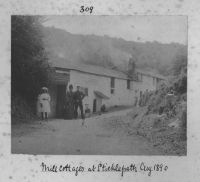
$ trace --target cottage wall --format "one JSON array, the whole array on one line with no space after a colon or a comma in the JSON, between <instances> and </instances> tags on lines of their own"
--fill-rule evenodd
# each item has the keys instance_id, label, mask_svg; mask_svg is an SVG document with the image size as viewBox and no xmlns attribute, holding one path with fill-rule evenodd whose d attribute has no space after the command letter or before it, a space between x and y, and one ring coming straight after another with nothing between
<instances>
[{"instance_id":1,"label":"cottage wall","mask_svg":"<svg viewBox=\"0 0 200 182\"><path fill-rule=\"evenodd\" d=\"M143 81L142 86L143 84L145 88L146 86L146 89L151 90L155 90L156 88L156 82L153 82L153 77L147 76L148 75L143 75L143 79L142 83Z\"/></svg>"},{"instance_id":2,"label":"cottage wall","mask_svg":"<svg viewBox=\"0 0 200 182\"><path fill-rule=\"evenodd\" d=\"M93 101L96 97L94 93L94 91L99 91L101 92L110 98L110 99L101 101L104 105L105 103L107 107L117 105L130 105L134 104L134 95L135 91L133 88L133 82L131 82L131 89L127 89L127 80L126 80L115 78L115 85L114 94L111 94L111 85L110 87L111 78L109 77L94 75L71 70L70 73L70 83L68 84L72 84L76 91L76 86L80 86L83 87L88 88L88 96L85 97L83 101L84 107L86 103L92 111L93 109Z\"/></svg>"},{"instance_id":3,"label":"cottage wall","mask_svg":"<svg viewBox=\"0 0 200 182\"><path fill-rule=\"evenodd\" d=\"M136 86L140 92L141 91L143 92L147 90L149 91L156 90L157 86L156 80L158 79L153 79L153 77L145 75L142 75L142 80L138 82L133 83L135 84L135 88Z\"/></svg>"},{"instance_id":4,"label":"cottage wall","mask_svg":"<svg viewBox=\"0 0 200 182\"><path fill-rule=\"evenodd\" d=\"M73 70L70 70L69 75L69 81L68 85L72 84L75 92L77 86L80 86L88 89L88 96L85 97L83 101L84 111L85 109L86 103L92 112L93 110L93 102L96 97L97 106L96 110L99 110L99 103L105 104L108 107L116 105L133 105L135 102L135 97L136 95L139 99L139 93L140 91L144 92L147 88L149 90L155 90L157 86L157 78L156 80L155 78L153 82L153 77L152 77L145 75L142 76L142 80L138 82L139 81L131 81L130 84L130 89L127 88L127 80L116 78L115 79L115 83L114 92L115 93L111 94L111 77L109 77L98 75L91 74ZM56 115L57 93L57 86L56 84L50 88L51 102L51 113L50 117L55 117ZM98 99L94 93L94 91L98 91L101 92L109 98L108 100L104 100Z\"/></svg>"},{"instance_id":5,"label":"cottage wall","mask_svg":"<svg viewBox=\"0 0 200 182\"><path fill-rule=\"evenodd\" d=\"M132 84L133 86L133 82L131 82L131 86L130 89L127 89L127 80L119 79L116 78L115 81L115 85L114 94L111 94L110 91L110 85L109 86L109 93L108 93L110 98L111 99L106 101L107 105L111 106L116 105L133 105L134 103L134 90ZM110 79L109 78L109 83L110 83Z\"/></svg>"},{"instance_id":6,"label":"cottage wall","mask_svg":"<svg viewBox=\"0 0 200 182\"><path fill-rule=\"evenodd\" d=\"M85 97L83 101L83 105L85 108L85 104L89 104L88 105L92 112L93 108L93 101L95 97L94 92L96 90L101 92L108 96L110 95L108 95L110 84L109 79L105 77L102 77L85 73L83 73L76 71L71 70L70 73L70 79L69 84L72 84L74 88L74 92L75 91L77 86L79 86L83 87L88 88L88 96Z\"/></svg>"}]
</instances>

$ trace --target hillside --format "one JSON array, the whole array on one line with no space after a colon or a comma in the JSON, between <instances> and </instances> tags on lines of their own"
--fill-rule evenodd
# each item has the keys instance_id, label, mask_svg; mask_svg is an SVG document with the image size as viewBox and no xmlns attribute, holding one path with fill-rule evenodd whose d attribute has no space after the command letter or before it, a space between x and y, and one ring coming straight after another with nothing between
<instances>
[{"instance_id":1,"label":"hillside","mask_svg":"<svg viewBox=\"0 0 200 182\"><path fill-rule=\"evenodd\" d=\"M78 63L81 62L83 63L97 65L119 69L123 71L127 70L128 60L132 57L136 61L136 65L141 68L150 69L155 69L161 74L168 75L171 67L170 65L177 55L186 54L187 50L187 46L175 43L167 44L163 44L156 42L147 42L145 43L129 41L117 38L112 38L107 36L85 35L75 35L60 29L55 28L51 27L44 27L44 31L45 39L46 50L50 53L50 60L54 61L58 57L66 59L66 60Z\"/></svg>"},{"instance_id":2,"label":"hillside","mask_svg":"<svg viewBox=\"0 0 200 182\"><path fill-rule=\"evenodd\" d=\"M141 102L140 107L134 109L130 114L132 118L132 122L130 126L130 133L135 133L148 139L153 145L162 149L166 154L175 155L186 155L187 151L187 57L179 57L175 62L171 70L173 77L171 77L170 83L166 84L163 83L156 91L151 92L144 97Z\"/></svg>"}]
</instances>

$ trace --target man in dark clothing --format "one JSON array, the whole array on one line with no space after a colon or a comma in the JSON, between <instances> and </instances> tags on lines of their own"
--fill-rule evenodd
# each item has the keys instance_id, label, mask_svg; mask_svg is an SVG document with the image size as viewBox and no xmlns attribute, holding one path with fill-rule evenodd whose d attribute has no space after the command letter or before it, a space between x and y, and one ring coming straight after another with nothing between
<instances>
[{"instance_id":1,"label":"man in dark clothing","mask_svg":"<svg viewBox=\"0 0 200 182\"><path fill-rule=\"evenodd\" d=\"M75 118L79 117L78 116L78 107L80 109L81 113L81 117L84 121L85 117L83 111L83 105L82 101L85 96L80 90L80 86L77 86L77 90L74 94L74 98L75 110Z\"/></svg>"}]
</instances>

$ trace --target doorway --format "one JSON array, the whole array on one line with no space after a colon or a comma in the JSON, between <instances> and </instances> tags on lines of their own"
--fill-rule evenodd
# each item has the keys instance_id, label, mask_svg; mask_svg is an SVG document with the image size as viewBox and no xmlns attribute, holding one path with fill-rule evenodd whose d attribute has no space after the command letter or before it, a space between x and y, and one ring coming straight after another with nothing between
<instances>
[{"instance_id":1,"label":"doorway","mask_svg":"<svg viewBox=\"0 0 200 182\"><path fill-rule=\"evenodd\" d=\"M96 103L97 105L96 101L97 102L95 98L93 101L93 113L97 112L96 111Z\"/></svg>"},{"instance_id":2,"label":"doorway","mask_svg":"<svg viewBox=\"0 0 200 182\"><path fill-rule=\"evenodd\" d=\"M64 105L66 93L66 86L64 85L57 85L57 96L56 111L56 117L59 118L64 118Z\"/></svg>"}]
</instances>

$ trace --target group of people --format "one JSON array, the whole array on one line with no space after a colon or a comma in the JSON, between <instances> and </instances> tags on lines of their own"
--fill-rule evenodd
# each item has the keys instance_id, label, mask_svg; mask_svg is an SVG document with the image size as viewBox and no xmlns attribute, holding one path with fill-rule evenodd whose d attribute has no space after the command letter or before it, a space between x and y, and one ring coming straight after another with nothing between
<instances>
[{"instance_id":1,"label":"group of people","mask_svg":"<svg viewBox=\"0 0 200 182\"><path fill-rule=\"evenodd\" d=\"M65 119L71 119L75 118L75 120L78 116L78 109L80 109L81 115L82 120L86 119L85 118L83 110L83 104L82 100L83 100L85 96L83 92L81 91L80 90L80 86L77 86L77 89L74 93L73 90L73 86L71 85L69 85L69 91L67 91L66 96L64 103L64 111Z\"/></svg>"},{"instance_id":2,"label":"group of people","mask_svg":"<svg viewBox=\"0 0 200 182\"><path fill-rule=\"evenodd\" d=\"M64 101L63 109L64 111L64 115L65 119L73 119L78 117L78 109L80 109L82 121L82 125L85 125L85 118L83 110L83 102L82 102L85 96L83 92L80 90L80 86L77 86L77 89L74 93L73 89L73 85L69 85L69 90L67 90L66 95ZM51 111L50 108L50 104L51 98L48 92L48 88L46 87L42 87L41 92L38 97L38 111L41 115L42 120L48 120L48 115Z\"/></svg>"},{"instance_id":3,"label":"group of people","mask_svg":"<svg viewBox=\"0 0 200 182\"><path fill-rule=\"evenodd\" d=\"M78 115L78 109L80 109L82 121L82 125L86 124L85 123L85 116L83 110L83 102L82 102L85 96L83 92L80 90L80 86L77 86L77 89L74 93L73 89L73 85L69 85L69 90L67 90L63 105L64 117L66 119L77 119ZM38 112L41 113L41 117L43 120L47 120L48 119L48 115L50 112L50 104L51 98L48 92L48 88L44 87L42 87L41 92L38 97ZM135 102L135 106L139 106L141 107L146 105L150 95L150 93L147 89L144 93L140 92L139 100L137 96L136 95Z\"/></svg>"}]
</instances>

